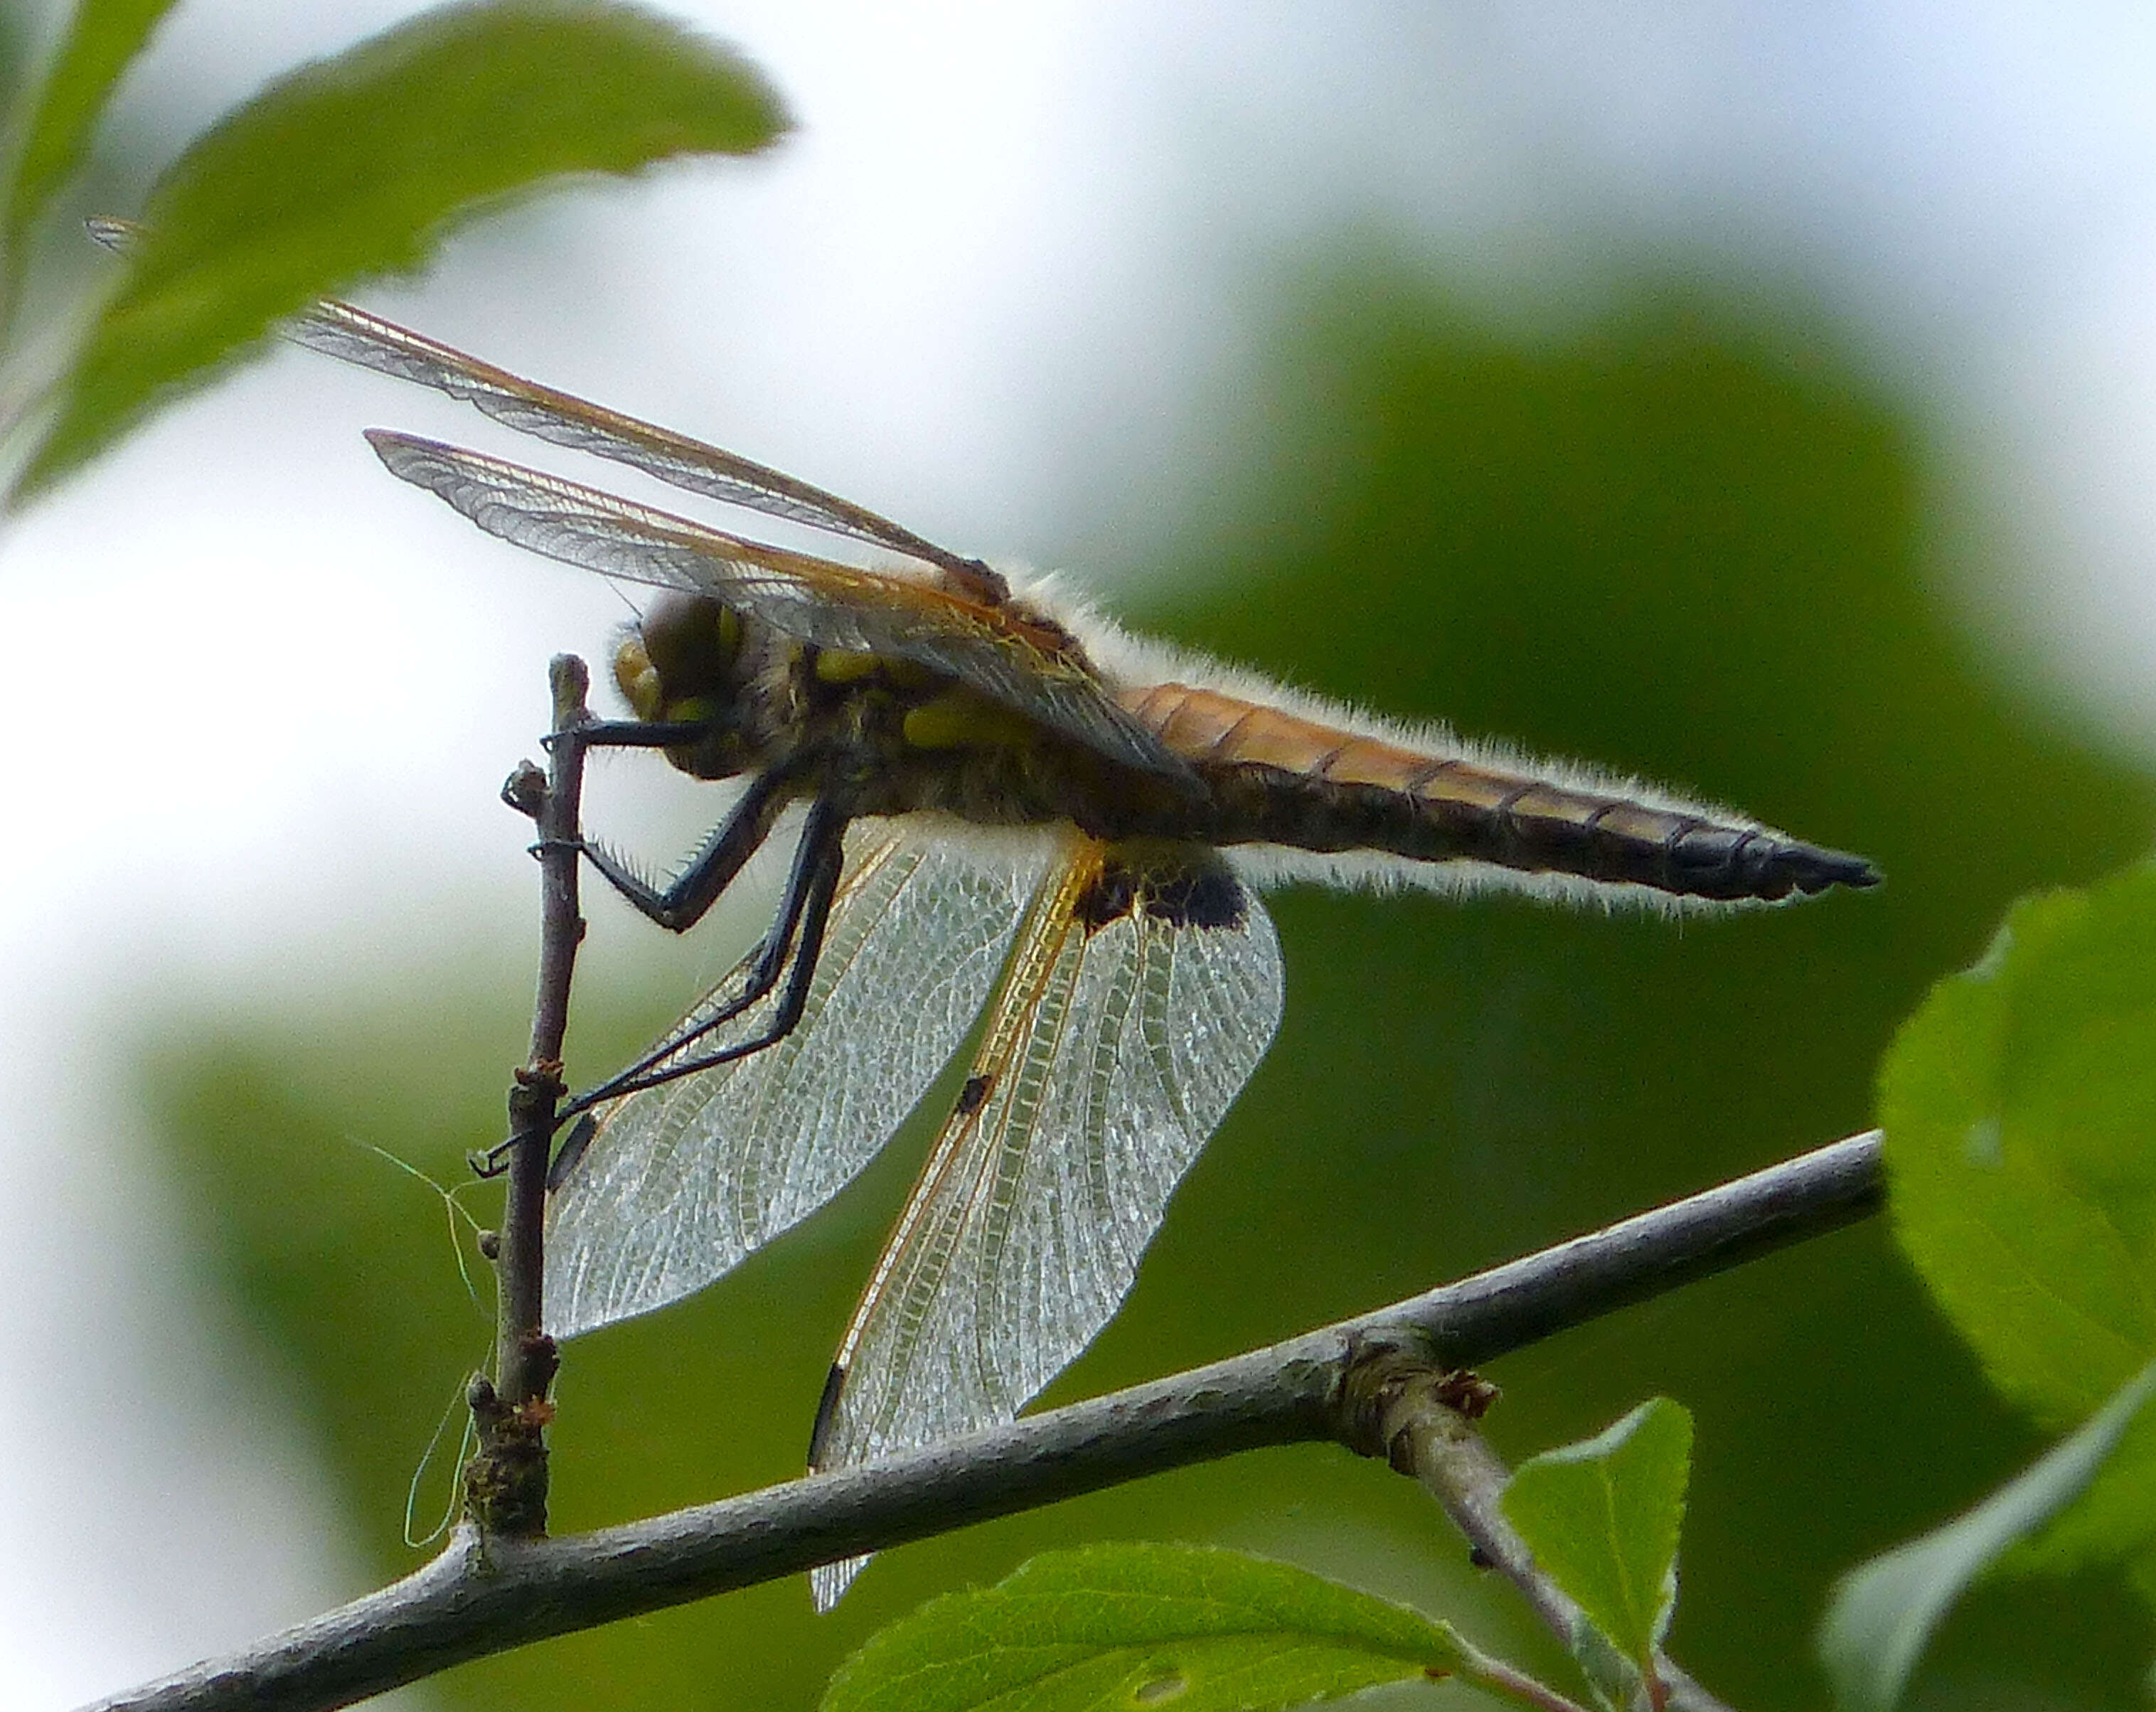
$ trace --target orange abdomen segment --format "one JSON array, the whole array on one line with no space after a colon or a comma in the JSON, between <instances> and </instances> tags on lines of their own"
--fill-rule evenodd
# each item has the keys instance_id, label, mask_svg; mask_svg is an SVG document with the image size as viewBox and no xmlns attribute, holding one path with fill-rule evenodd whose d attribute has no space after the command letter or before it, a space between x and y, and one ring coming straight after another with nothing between
<instances>
[{"instance_id":1,"label":"orange abdomen segment","mask_svg":"<svg viewBox=\"0 0 2156 1712\"><path fill-rule=\"evenodd\" d=\"M1775 900L1840 885L1871 886L1879 876L1862 859L1804 843L1768 829L1698 811L1668 808L1442 754L1424 753L1219 692L1169 683L1125 692L1124 705L1198 771L1214 792L1219 821L1212 833L1222 843L1264 842L1323 852L1369 848L1433 862L1474 860L1524 871L1561 873L1705 898Z\"/></svg>"}]
</instances>

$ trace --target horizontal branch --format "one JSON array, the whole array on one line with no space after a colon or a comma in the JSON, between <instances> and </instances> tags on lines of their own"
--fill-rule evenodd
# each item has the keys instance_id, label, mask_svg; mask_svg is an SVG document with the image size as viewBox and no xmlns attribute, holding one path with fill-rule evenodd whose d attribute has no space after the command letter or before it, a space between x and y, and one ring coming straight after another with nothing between
<instances>
[{"instance_id":1,"label":"horizontal branch","mask_svg":"<svg viewBox=\"0 0 2156 1712\"><path fill-rule=\"evenodd\" d=\"M1881 1199L1876 1131L1850 1138L1623 1222L1377 1311L1199 1369L865 1467L829 1473L638 1523L554 1540L480 1540L467 1529L434 1562L389 1587L246 1648L97 1704L103 1709L250 1709L250 1712L305 1712L344 1704L491 1653L737 1588L1256 1446L1327 1439L1382 1455L1378 1422L1357 1417L1345 1379L1371 1351L1411 1346L1447 1366L1477 1366L1554 1333L1866 1216Z\"/></svg>"}]
</instances>

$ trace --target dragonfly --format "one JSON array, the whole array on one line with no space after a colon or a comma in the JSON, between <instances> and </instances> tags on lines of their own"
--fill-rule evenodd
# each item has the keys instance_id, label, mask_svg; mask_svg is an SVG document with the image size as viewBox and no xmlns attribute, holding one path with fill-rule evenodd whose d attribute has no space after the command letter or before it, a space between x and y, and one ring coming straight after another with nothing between
<instances>
[{"instance_id":1,"label":"dragonfly","mask_svg":"<svg viewBox=\"0 0 2156 1712\"><path fill-rule=\"evenodd\" d=\"M1258 891L1276 884L1522 889L1537 896L1707 908L1778 902L1878 881L1867 861L1633 782L1357 714L1127 633L1041 584L947 550L860 506L736 454L529 381L346 304L321 301L285 328L301 346L441 391L527 434L844 542L865 564L777 546L472 450L395 432L367 436L386 467L506 541L659 593L619 641L613 673L633 715L618 727L696 779L732 782L737 794L710 838L664 884L595 842L584 853L629 904L670 930L693 926L766 845L793 852L778 908L760 942L646 1053L586 1095L550 1174L546 1325L565 1338L654 1310L705 1287L835 1196L927 1099L978 1029L922 1169L844 1330L811 1433L811 1469L855 1464L1009 1421L1081 1353L1120 1308L1176 1187L1265 1054L1283 1008L1283 957ZM816 1571L815 1601L828 1608L865 1559Z\"/></svg>"}]
</instances>

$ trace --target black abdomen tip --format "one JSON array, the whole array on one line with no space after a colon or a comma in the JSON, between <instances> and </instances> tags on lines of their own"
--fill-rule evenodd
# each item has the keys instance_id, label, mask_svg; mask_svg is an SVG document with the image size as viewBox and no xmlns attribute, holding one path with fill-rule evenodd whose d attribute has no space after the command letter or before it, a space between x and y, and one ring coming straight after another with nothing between
<instances>
[{"instance_id":1,"label":"black abdomen tip","mask_svg":"<svg viewBox=\"0 0 2156 1712\"><path fill-rule=\"evenodd\" d=\"M1792 879L1794 889L1809 896L1837 885L1861 889L1876 887L1883 882L1883 875L1866 859L1851 853L1799 843L1784 845L1780 866Z\"/></svg>"},{"instance_id":2,"label":"black abdomen tip","mask_svg":"<svg viewBox=\"0 0 2156 1712\"><path fill-rule=\"evenodd\" d=\"M1840 885L1859 889L1878 886L1883 878L1868 860L1859 856L1767 834L1755 837L1735 851L1732 868L1752 886L1751 895L1773 900L1796 894L1810 897Z\"/></svg>"},{"instance_id":3,"label":"black abdomen tip","mask_svg":"<svg viewBox=\"0 0 2156 1712\"><path fill-rule=\"evenodd\" d=\"M1880 884L1881 877L1866 859L1804 843L1766 830L1697 823L1665 846L1663 872L1658 884L1674 893L1724 900L1782 900L1794 894L1810 896L1839 885L1863 889Z\"/></svg>"}]
</instances>

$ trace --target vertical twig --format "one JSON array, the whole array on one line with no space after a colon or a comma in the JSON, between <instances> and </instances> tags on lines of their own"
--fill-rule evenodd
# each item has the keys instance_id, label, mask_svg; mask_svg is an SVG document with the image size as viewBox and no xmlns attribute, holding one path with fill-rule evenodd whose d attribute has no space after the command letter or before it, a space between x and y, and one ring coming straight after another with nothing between
<instances>
[{"instance_id":1,"label":"vertical twig","mask_svg":"<svg viewBox=\"0 0 2156 1712\"><path fill-rule=\"evenodd\" d=\"M575 958L584 930L578 900L581 797L588 674L583 660L564 654L550 662L552 713L550 771L544 777L528 761L504 786L505 800L536 820L542 876L542 943L529 1061L517 1074L509 1101L511 1130L503 1219L496 1241L498 1320L495 1377L475 1379L470 1392L481 1446L465 1471L466 1509L485 1532L526 1536L545 1533L547 1479L544 1429L552 1412L547 1393L559 1362L556 1345L542 1330L543 1228L547 1169L557 1106L564 1091L562 1058Z\"/></svg>"}]
</instances>

